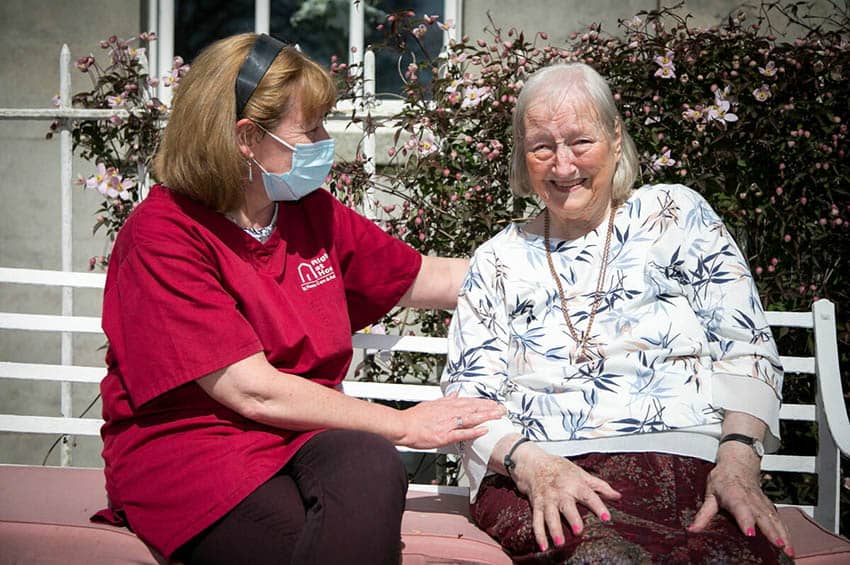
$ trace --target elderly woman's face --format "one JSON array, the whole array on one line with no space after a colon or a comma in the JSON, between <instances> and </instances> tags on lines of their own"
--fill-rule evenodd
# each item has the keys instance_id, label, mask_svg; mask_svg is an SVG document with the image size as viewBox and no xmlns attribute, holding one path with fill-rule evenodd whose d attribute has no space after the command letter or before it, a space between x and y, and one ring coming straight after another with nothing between
<instances>
[{"instance_id":1,"label":"elderly woman's face","mask_svg":"<svg viewBox=\"0 0 850 565\"><path fill-rule=\"evenodd\" d=\"M547 97L529 105L525 118L525 133L526 165L532 189L543 201L555 222L583 224L590 223L592 228L604 219L612 199L612 182L618 158L620 144L619 139L610 140L589 104L567 92L563 96Z\"/></svg>"}]
</instances>

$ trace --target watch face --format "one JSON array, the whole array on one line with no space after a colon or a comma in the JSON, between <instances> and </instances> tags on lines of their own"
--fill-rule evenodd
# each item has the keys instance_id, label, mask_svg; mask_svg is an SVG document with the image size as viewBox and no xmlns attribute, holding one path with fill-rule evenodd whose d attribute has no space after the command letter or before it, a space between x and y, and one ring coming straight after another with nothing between
<instances>
[{"instance_id":1,"label":"watch face","mask_svg":"<svg viewBox=\"0 0 850 565\"><path fill-rule=\"evenodd\" d=\"M764 453L764 448L762 442L758 440L754 440L752 446L755 452L759 457L763 457L765 452Z\"/></svg>"}]
</instances>

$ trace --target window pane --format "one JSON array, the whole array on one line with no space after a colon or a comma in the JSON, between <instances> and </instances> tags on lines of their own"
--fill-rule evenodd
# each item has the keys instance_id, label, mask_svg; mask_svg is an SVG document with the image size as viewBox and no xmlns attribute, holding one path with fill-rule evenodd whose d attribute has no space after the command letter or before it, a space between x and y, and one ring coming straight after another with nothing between
<instances>
[{"instance_id":1,"label":"window pane","mask_svg":"<svg viewBox=\"0 0 850 565\"><path fill-rule=\"evenodd\" d=\"M175 0L174 53L190 63L203 48L216 40L239 33L254 31L254 0Z\"/></svg>"},{"instance_id":2,"label":"window pane","mask_svg":"<svg viewBox=\"0 0 850 565\"><path fill-rule=\"evenodd\" d=\"M374 8L366 12L366 34L364 45L376 44L383 41L383 33L375 29L379 23L386 23L386 16L390 13L409 9L414 11L417 19L426 15L438 15L443 22L443 0L374 0L369 4ZM379 97L385 97L389 94L400 94L402 90L404 72L414 58L409 54L400 58L398 53L383 49L376 54L376 91ZM410 34L405 38L409 49L414 53L418 62L430 59L435 59L442 49L443 41L443 32L435 25L430 25L425 36L418 41ZM428 81L431 77L430 71L420 71L420 81ZM424 48L424 52L419 44Z\"/></svg>"},{"instance_id":3,"label":"window pane","mask_svg":"<svg viewBox=\"0 0 850 565\"><path fill-rule=\"evenodd\" d=\"M348 0L271 0L271 11L270 32L275 36L285 41L298 43L302 51L319 63L327 67L330 65L331 56L337 54L343 62L348 60L348 46L349 6Z\"/></svg>"},{"instance_id":4,"label":"window pane","mask_svg":"<svg viewBox=\"0 0 850 565\"><path fill-rule=\"evenodd\" d=\"M349 0L271 0L270 34L288 42L297 42L303 51L322 65L329 66L332 54L344 61L348 61L349 15ZM190 63L203 48L216 40L235 34L254 31L255 0L175 0L175 22L174 51ZM376 30L377 25L385 23L387 14L407 9L414 10L418 19L426 14L443 16L443 0L369 0L366 4L364 45L376 44L383 40L382 32ZM410 55L402 56L383 49L376 57L376 89L379 94L400 94L403 83L402 74L413 59ZM442 47L443 32L433 24L424 37L418 41L410 34L407 38L408 45L419 61L437 57ZM420 80L428 81L431 73L424 71L420 73Z\"/></svg>"}]
</instances>

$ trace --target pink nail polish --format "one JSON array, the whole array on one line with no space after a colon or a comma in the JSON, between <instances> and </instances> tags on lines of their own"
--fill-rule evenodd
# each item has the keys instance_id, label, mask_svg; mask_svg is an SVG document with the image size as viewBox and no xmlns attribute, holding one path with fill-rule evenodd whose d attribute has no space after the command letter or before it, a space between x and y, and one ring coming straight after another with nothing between
<instances>
[{"instance_id":1,"label":"pink nail polish","mask_svg":"<svg viewBox=\"0 0 850 565\"><path fill-rule=\"evenodd\" d=\"M789 546L784 548L785 553L790 557L794 558L794 549Z\"/></svg>"},{"instance_id":2,"label":"pink nail polish","mask_svg":"<svg viewBox=\"0 0 850 565\"><path fill-rule=\"evenodd\" d=\"M571 527L574 534L576 534L576 535L580 534L582 530L580 526L576 525L572 525Z\"/></svg>"},{"instance_id":3,"label":"pink nail polish","mask_svg":"<svg viewBox=\"0 0 850 565\"><path fill-rule=\"evenodd\" d=\"M547 550L547 546L545 544L541 543L539 545L541 553Z\"/></svg>"},{"instance_id":4,"label":"pink nail polish","mask_svg":"<svg viewBox=\"0 0 850 565\"><path fill-rule=\"evenodd\" d=\"M611 519L610 515L606 512L607 513L603 513L600 517L603 522L609 522Z\"/></svg>"},{"instance_id":5,"label":"pink nail polish","mask_svg":"<svg viewBox=\"0 0 850 565\"><path fill-rule=\"evenodd\" d=\"M754 528L751 527L747 529L746 534L747 537L753 537L755 536L755 532Z\"/></svg>"},{"instance_id":6,"label":"pink nail polish","mask_svg":"<svg viewBox=\"0 0 850 565\"><path fill-rule=\"evenodd\" d=\"M555 537L554 540L553 540L556 546L560 546L563 545L564 541L564 539L560 537Z\"/></svg>"},{"instance_id":7,"label":"pink nail polish","mask_svg":"<svg viewBox=\"0 0 850 565\"><path fill-rule=\"evenodd\" d=\"M778 547L784 547L785 545L785 541L782 539L784 538L777 538L776 542L775 542Z\"/></svg>"}]
</instances>

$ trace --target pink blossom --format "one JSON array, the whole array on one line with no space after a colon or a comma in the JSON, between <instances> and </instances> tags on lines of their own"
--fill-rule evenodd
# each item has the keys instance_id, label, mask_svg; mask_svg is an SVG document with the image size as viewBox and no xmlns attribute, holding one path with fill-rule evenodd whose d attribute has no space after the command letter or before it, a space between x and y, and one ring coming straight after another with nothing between
<instances>
[{"instance_id":1,"label":"pink blossom","mask_svg":"<svg viewBox=\"0 0 850 565\"><path fill-rule=\"evenodd\" d=\"M666 50L664 55L656 55L652 60L662 68L668 67L674 70L674 65L673 60L674 52L668 49Z\"/></svg>"},{"instance_id":2,"label":"pink blossom","mask_svg":"<svg viewBox=\"0 0 850 565\"><path fill-rule=\"evenodd\" d=\"M107 101L110 107L115 108L119 108L124 106L125 100L122 95L117 95L115 96L107 96Z\"/></svg>"},{"instance_id":3,"label":"pink blossom","mask_svg":"<svg viewBox=\"0 0 850 565\"><path fill-rule=\"evenodd\" d=\"M663 79L672 79L676 77L675 69L672 65L668 67L660 67L654 74L654 76L659 77Z\"/></svg>"},{"instance_id":4,"label":"pink blossom","mask_svg":"<svg viewBox=\"0 0 850 565\"><path fill-rule=\"evenodd\" d=\"M114 190L115 194L107 194L110 196L117 196L126 201L131 199L132 194L128 191L136 185L135 181L131 179L123 179L120 175L112 176L113 183L111 188Z\"/></svg>"},{"instance_id":5,"label":"pink blossom","mask_svg":"<svg viewBox=\"0 0 850 565\"><path fill-rule=\"evenodd\" d=\"M454 28L455 27L455 23L453 19L448 19L444 22L441 22L437 24L438 28L442 30L443 31L448 31Z\"/></svg>"},{"instance_id":6,"label":"pink blossom","mask_svg":"<svg viewBox=\"0 0 850 565\"><path fill-rule=\"evenodd\" d=\"M628 28L634 30L638 30L642 26L643 22L641 18L636 15L630 20L623 23Z\"/></svg>"},{"instance_id":7,"label":"pink blossom","mask_svg":"<svg viewBox=\"0 0 850 565\"><path fill-rule=\"evenodd\" d=\"M761 74L765 76L770 77L775 76L777 72L777 69L773 61L769 61L764 67L759 67L758 69Z\"/></svg>"},{"instance_id":8,"label":"pink blossom","mask_svg":"<svg viewBox=\"0 0 850 565\"><path fill-rule=\"evenodd\" d=\"M467 108L476 106L489 96L491 90L487 87L467 87L464 91L464 98L460 108Z\"/></svg>"},{"instance_id":9,"label":"pink blossom","mask_svg":"<svg viewBox=\"0 0 850 565\"><path fill-rule=\"evenodd\" d=\"M763 83L759 88L753 91L752 93L756 100L760 102L764 102L771 97L771 91L769 85Z\"/></svg>"},{"instance_id":10,"label":"pink blossom","mask_svg":"<svg viewBox=\"0 0 850 565\"><path fill-rule=\"evenodd\" d=\"M708 121L715 120L723 122L735 122L739 119L736 114L729 112L730 106L730 101L721 98L716 104L709 107L707 113Z\"/></svg>"},{"instance_id":11,"label":"pink blossom","mask_svg":"<svg viewBox=\"0 0 850 565\"><path fill-rule=\"evenodd\" d=\"M89 189L95 189L103 195L107 195L107 188L111 181L112 175L116 172L114 168L108 168L102 163L98 163L96 167L96 173L85 181L85 187Z\"/></svg>"},{"instance_id":12,"label":"pink blossom","mask_svg":"<svg viewBox=\"0 0 850 565\"><path fill-rule=\"evenodd\" d=\"M671 167L675 165L677 161L670 157L671 151L670 149L667 149L661 156L655 155L652 156L653 161L651 166L654 170L659 171L663 168L667 167Z\"/></svg>"},{"instance_id":13,"label":"pink blossom","mask_svg":"<svg viewBox=\"0 0 850 565\"><path fill-rule=\"evenodd\" d=\"M418 39L423 38L427 33L428 29L424 24L420 24L410 32Z\"/></svg>"},{"instance_id":14,"label":"pink blossom","mask_svg":"<svg viewBox=\"0 0 850 565\"><path fill-rule=\"evenodd\" d=\"M76 60L75 65L81 72L88 72L89 68L93 65L95 61L94 57L90 56L86 56L80 58Z\"/></svg>"},{"instance_id":15,"label":"pink blossom","mask_svg":"<svg viewBox=\"0 0 850 565\"><path fill-rule=\"evenodd\" d=\"M139 59L145 56L146 48L133 48L128 48L128 53L132 59Z\"/></svg>"}]
</instances>

